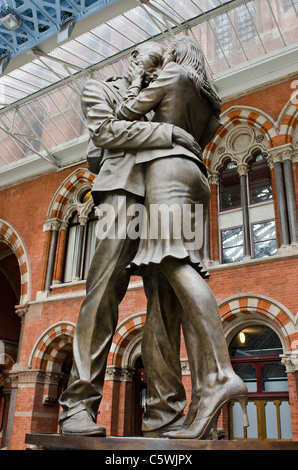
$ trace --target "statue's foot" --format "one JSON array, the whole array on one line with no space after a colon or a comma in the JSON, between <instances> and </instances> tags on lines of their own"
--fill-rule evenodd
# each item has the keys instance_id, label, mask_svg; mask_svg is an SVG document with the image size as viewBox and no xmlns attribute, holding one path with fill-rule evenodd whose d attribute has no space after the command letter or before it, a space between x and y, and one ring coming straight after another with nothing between
<instances>
[{"instance_id":1,"label":"statue's foot","mask_svg":"<svg viewBox=\"0 0 298 470\"><path fill-rule=\"evenodd\" d=\"M202 399L197 412L197 416L189 426L175 432L168 433L164 436L174 439L217 439L217 421L222 408L226 404L232 400L239 401L242 407L244 422L244 426L248 427L247 408L246 410L247 400L247 390L246 386L240 378L236 374L223 385L214 386L213 394L205 391L205 397Z\"/></svg>"},{"instance_id":2,"label":"statue's foot","mask_svg":"<svg viewBox=\"0 0 298 470\"><path fill-rule=\"evenodd\" d=\"M95 424L91 416L86 410L82 410L73 415L61 422L60 427L60 434L65 435L70 435L93 436L106 436L106 431L105 427L100 424Z\"/></svg>"}]
</instances>

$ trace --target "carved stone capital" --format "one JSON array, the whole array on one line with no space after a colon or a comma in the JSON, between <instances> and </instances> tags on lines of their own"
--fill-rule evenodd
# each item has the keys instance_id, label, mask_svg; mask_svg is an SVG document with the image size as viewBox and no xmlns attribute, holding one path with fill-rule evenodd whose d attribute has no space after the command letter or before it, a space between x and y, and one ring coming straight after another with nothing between
<instances>
[{"instance_id":1,"label":"carved stone capital","mask_svg":"<svg viewBox=\"0 0 298 470\"><path fill-rule=\"evenodd\" d=\"M59 379L65 374L61 373L56 373L47 371L37 370L14 370L9 374L12 380L13 386L17 386L27 384L25 385L29 385L36 386L36 384L49 385L58 385Z\"/></svg>"},{"instance_id":2,"label":"carved stone capital","mask_svg":"<svg viewBox=\"0 0 298 470\"><path fill-rule=\"evenodd\" d=\"M237 170L239 174L239 176L246 175L248 174L248 169L249 167L247 163L242 163L237 165Z\"/></svg>"},{"instance_id":3,"label":"carved stone capital","mask_svg":"<svg viewBox=\"0 0 298 470\"><path fill-rule=\"evenodd\" d=\"M287 373L291 373L298 372L298 351L290 351L280 355L281 358L281 362L285 365Z\"/></svg>"},{"instance_id":4,"label":"carved stone capital","mask_svg":"<svg viewBox=\"0 0 298 470\"><path fill-rule=\"evenodd\" d=\"M86 216L80 215L78 218L80 225L86 226L88 221L88 217Z\"/></svg>"},{"instance_id":5,"label":"carved stone capital","mask_svg":"<svg viewBox=\"0 0 298 470\"><path fill-rule=\"evenodd\" d=\"M19 305L15 306L15 312L20 318L22 323L26 322L25 321L26 315L28 311L29 307L28 303L27 303L23 305Z\"/></svg>"},{"instance_id":6,"label":"carved stone capital","mask_svg":"<svg viewBox=\"0 0 298 470\"><path fill-rule=\"evenodd\" d=\"M281 163L286 160L290 160L293 161L294 159L294 154L295 152L293 150L292 145L287 145L283 146L274 148L268 150L268 154L267 159L271 170L273 168L275 163Z\"/></svg>"},{"instance_id":7,"label":"carved stone capital","mask_svg":"<svg viewBox=\"0 0 298 470\"><path fill-rule=\"evenodd\" d=\"M219 183L219 172L217 171L211 171L208 176L210 186L211 185L218 185Z\"/></svg>"},{"instance_id":8,"label":"carved stone capital","mask_svg":"<svg viewBox=\"0 0 298 470\"><path fill-rule=\"evenodd\" d=\"M62 221L60 227L60 231L64 230L65 231L69 230L68 229L69 223L68 221Z\"/></svg>"},{"instance_id":9,"label":"carved stone capital","mask_svg":"<svg viewBox=\"0 0 298 470\"><path fill-rule=\"evenodd\" d=\"M133 378L135 372L135 368L125 368L114 366L107 366L105 376L105 380L108 381L120 381L131 382Z\"/></svg>"},{"instance_id":10,"label":"carved stone capital","mask_svg":"<svg viewBox=\"0 0 298 470\"><path fill-rule=\"evenodd\" d=\"M59 230L61 223L60 219L49 219L45 222L44 226L43 231L52 231L54 230L59 231Z\"/></svg>"}]
</instances>

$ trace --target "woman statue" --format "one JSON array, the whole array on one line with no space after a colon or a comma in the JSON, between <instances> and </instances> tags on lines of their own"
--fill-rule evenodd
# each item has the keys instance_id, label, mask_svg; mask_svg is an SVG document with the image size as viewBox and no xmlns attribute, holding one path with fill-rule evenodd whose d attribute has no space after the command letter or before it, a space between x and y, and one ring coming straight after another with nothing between
<instances>
[{"instance_id":1,"label":"woman statue","mask_svg":"<svg viewBox=\"0 0 298 470\"><path fill-rule=\"evenodd\" d=\"M166 236L150 238L150 233L156 233L156 220L151 217L150 208L165 205L171 207L190 208L188 215L194 229L196 224L196 207L203 206L202 229L204 225L210 197L210 192L206 169L201 158L176 144L171 150L157 150L150 152L150 157L146 151L138 152L137 163L145 165L145 178L146 194L145 199L146 217L143 228L146 235L142 236L136 255L128 268L143 276L149 276L158 270L167 279L183 309L183 314L199 339L200 348L195 352L200 358L206 369L204 384L193 393L189 412L182 429L167 433L167 437L179 439L203 439L216 427L218 417L223 406L231 400L238 400L243 408L244 426L248 426L246 409L247 397L247 387L232 368L225 338L215 297L204 279L209 276L202 257L202 244L192 243L185 236L182 217L177 237L177 217L169 221ZM170 123L189 132L203 148L213 137L219 126L220 100L208 82L202 51L197 43L189 37L181 37L173 41L168 47L160 74L147 87L142 89L143 70L136 54L133 70L134 79L126 97L118 111L118 118L133 121L143 118L150 110L154 112L153 121ZM143 361L146 370L146 350L154 347L149 338L143 337ZM186 349L193 352L194 344L189 344L185 336Z\"/></svg>"}]
</instances>

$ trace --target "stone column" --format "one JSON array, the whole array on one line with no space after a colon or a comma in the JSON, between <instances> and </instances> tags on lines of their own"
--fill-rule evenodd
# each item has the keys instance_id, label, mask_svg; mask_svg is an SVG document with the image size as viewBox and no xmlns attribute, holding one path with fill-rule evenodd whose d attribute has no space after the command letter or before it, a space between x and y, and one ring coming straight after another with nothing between
<instances>
[{"instance_id":1,"label":"stone column","mask_svg":"<svg viewBox=\"0 0 298 470\"><path fill-rule=\"evenodd\" d=\"M278 149L272 149L268 151L268 162L271 169L274 169L276 190L277 204L278 215L281 245L289 245L290 240L289 233L288 221L287 206L285 185L284 178L283 166L282 161L282 152Z\"/></svg>"},{"instance_id":2,"label":"stone column","mask_svg":"<svg viewBox=\"0 0 298 470\"><path fill-rule=\"evenodd\" d=\"M52 283L56 254L57 242L58 238L58 234L60 226L60 221L57 219L46 221L45 230L50 230L51 232L50 246L48 260L46 277L45 286L45 290L46 292L50 291L50 287Z\"/></svg>"},{"instance_id":3,"label":"stone column","mask_svg":"<svg viewBox=\"0 0 298 470\"><path fill-rule=\"evenodd\" d=\"M282 160L284 176L285 186L286 199L287 205L288 221L290 240L291 244L298 242L297 214L293 174L292 163L293 157L293 153L291 149L287 149L282 152Z\"/></svg>"},{"instance_id":4,"label":"stone column","mask_svg":"<svg viewBox=\"0 0 298 470\"><path fill-rule=\"evenodd\" d=\"M82 270L85 251L85 243L86 226L88 221L88 217L86 216L79 216L78 218L80 223L79 230L79 238L78 257L78 261L76 267L75 279L79 281L82 277Z\"/></svg>"},{"instance_id":5,"label":"stone column","mask_svg":"<svg viewBox=\"0 0 298 470\"><path fill-rule=\"evenodd\" d=\"M250 226L249 219L248 200L247 183L248 167L248 163L242 163L237 166L237 170L239 174L240 178L241 205L242 206L243 222L244 244L244 258L251 258L251 245Z\"/></svg>"}]
</instances>

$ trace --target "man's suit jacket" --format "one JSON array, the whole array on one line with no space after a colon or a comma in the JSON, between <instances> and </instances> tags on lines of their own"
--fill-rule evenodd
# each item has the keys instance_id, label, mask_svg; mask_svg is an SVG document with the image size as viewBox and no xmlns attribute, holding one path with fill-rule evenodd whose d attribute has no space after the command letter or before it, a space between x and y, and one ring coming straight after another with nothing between
<instances>
[{"instance_id":1,"label":"man's suit jacket","mask_svg":"<svg viewBox=\"0 0 298 470\"><path fill-rule=\"evenodd\" d=\"M143 197L145 193L143 165L136 165L136 150L143 150L149 153L154 149L169 149L173 148L172 139L172 124L144 121L132 122L116 119L116 109L120 105L128 85L124 77L117 77L109 81L88 80L83 90L81 102L83 112L86 118L90 136L87 153L88 168L94 173L98 173L93 185L92 194L95 204L99 204L101 192L122 189Z\"/></svg>"}]
</instances>

